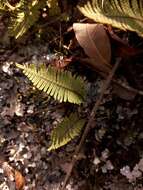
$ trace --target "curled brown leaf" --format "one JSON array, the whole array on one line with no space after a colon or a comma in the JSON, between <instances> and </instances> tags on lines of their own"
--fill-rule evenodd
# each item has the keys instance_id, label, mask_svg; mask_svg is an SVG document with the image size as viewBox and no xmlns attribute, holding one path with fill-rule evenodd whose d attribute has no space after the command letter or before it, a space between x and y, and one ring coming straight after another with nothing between
<instances>
[{"instance_id":1,"label":"curled brown leaf","mask_svg":"<svg viewBox=\"0 0 143 190\"><path fill-rule=\"evenodd\" d=\"M80 45L84 50L88 57L92 59L91 61L91 65L97 69L99 70L103 69L103 73L104 71L104 67L102 68L103 65L107 65L107 67L111 68L110 62L111 58L111 51L110 42L107 34L102 24L97 24L79 23L75 23L74 22L73 27L75 34L77 40Z\"/></svg>"}]
</instances>

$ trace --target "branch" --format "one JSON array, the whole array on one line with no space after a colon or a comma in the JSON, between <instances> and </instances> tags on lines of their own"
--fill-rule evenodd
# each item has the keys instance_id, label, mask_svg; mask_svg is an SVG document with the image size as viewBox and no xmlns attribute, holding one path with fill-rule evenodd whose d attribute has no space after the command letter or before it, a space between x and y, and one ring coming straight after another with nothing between
<instances>
[{"instance_id":1,"label":"branch","mask_svg":"<svg viewBox=\"0 0 143 190\"><path fill-rule=\"evenodd\" d=\"M99 96L99 98L97 98L97 101L94 106L91 112L88 123L87 124L84 131L78 146L77 146L73 155L72 161L71 162L70 167L67 173L62 186L60 189L60 190L64 190L69 179L71 175L73 169L78 157L79 152L89 131L90 129L90 127L93 121L99 106L100 106L101 102L105 92L109 85L115 73L115 71L116 71L121 60L121 58L118 58L116 61L115 65L114 66L108 76L102 88L101 92Z\"/></svg>"}]
</instances>

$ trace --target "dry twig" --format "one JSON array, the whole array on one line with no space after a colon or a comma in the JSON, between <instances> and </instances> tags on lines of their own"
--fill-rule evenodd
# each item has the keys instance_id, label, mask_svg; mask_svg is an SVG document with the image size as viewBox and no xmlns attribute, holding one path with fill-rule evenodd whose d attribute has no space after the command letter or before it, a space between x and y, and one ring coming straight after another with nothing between
<instances>
[{"instance_id":1,"label":"dry twig","mask_svg":"<svg viewBox=\"0 0 143 190\"><path fill-rule=\"evenodd\" d=\"M70 167L67 173L62 186L61 189L62 190L64 190L68 181L70 177L74 166L77 160L79 152L89 131L91 125L94 120L96 113L104 95L104 94L110 83L121 60L121 58L118 58L116 61L116 62L114 66L108 76L102 88L101 92L99 96L99 98L97 98L97 101L94 106L92 110L90 115L89 120L82 135L79 145L77 146L73 156L73 159L72 159Z\"/></svg>"}]
</instances>

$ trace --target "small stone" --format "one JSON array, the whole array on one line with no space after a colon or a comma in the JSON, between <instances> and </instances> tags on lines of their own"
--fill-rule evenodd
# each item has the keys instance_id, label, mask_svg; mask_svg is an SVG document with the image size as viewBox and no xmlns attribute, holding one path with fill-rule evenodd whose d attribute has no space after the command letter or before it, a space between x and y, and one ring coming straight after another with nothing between
<instances>
[{"instance_id":1,"label":"small stone","mask_svg":"<svg viewBox=\"0 0 143 190\"><path fill-rule=\"evenodd\" d=\"M101 158L103 161L107 161L106 160L109 156L109 151L110 150L106 149L101 153Z\"/></svg>"},{"instance_id":2,"label":"small stone","mask_svg":"<svg viewBox=\"0 0 143 190\"><path fill-rule=\"evenodd\" d=\"M97 165L101 162L99 158L97 157L95 157L93 161L93 164Z\"/></svg>"},{"instance_id":3,"label":"small stone","mask_svg":"<svg viewBox=\"0 0 143 190\"><path fill-rule=\"evenodd\" d=\"M0 174L3 174L4 172L2 168L0 168Z\"/></svg>"}]
</instances>

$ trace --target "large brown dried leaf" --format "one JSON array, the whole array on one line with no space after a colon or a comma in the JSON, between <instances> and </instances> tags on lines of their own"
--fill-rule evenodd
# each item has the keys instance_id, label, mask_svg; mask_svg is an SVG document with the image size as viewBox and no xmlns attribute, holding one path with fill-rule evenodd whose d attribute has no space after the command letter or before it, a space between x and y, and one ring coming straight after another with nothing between
<instances>
[{"instance_id":1,"label":"large brown dried leaf","mask_svg":"<svg viewBox=\"0 0 143 190\"><path fill-rule=\"evenodd\" d=\"M84 50L87 55L92 59L90 65L91 65L100 71L102 66L103 71L104 73L104 69L103 65L105 65L110 68L109 69L109 71L111 67L110 63L111 57L111 51L110 42L107 34L102 24L92 24L81 23L77 23L73 24L73 29L74 29L77 40L81 46Z\"/></svg>"},{"instance_id":2,"label":"large brown dried leaf","mask_svg":"<svg viewBox=\"0 0 143 190\"><path fill-rule=\"evenodd\" d=\"M112 66L111 65L103 64L99 64L99 62L98 62L93 58L94 59L90 58L79 58L79 61L88 66L90 67L88 68L90 68L101 74L101 76L105 77L106 76L108 75L111 70Z\"/></svg>"},{"instance_id":3,"label":"large brown dried leaf","mask_svg":"<svg viewBox=\"0 0 143 190\"><path fill-rule=\"evenodd\" d=\"M109 39L107 34L102 24L90 24L80 23L76 23L72 25L75 32L76 38L81 47L82 47L89 58L80 58L79 60L83 63L97 71L102 76L103 76L105 79L111 70L112 66L111 64L110 66L111 54L111 48ZM120 97L121 98L127 100L131 100L135 98L136 94L136 92L132 91L131 90L126 88L121 85L114 83L113 90L114 88L114 93Z\"/></svg>"}]
</instances>

